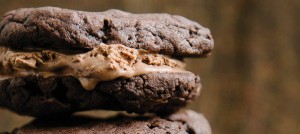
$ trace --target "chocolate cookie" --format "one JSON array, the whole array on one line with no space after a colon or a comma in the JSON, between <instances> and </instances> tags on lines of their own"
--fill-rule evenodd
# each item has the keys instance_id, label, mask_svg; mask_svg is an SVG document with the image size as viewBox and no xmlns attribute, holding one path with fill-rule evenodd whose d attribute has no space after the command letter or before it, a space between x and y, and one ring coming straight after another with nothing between
<instances>
[{"instance_id":1,"label":"chocolate cookie","mask_svg":"<svg viewBox=\"0 0 300 134\"><path fill-rule=\"evenodd\" d=\"M8 108L20 114L41 117L54 116L58 114L66 114L84 110L95 109L124 110L137 113L152 112L159 114L166 114L171 113L184 106L198 95L200 91L200 78L192 73L185 72L187 73L152 73L134 77L127 79L118 79L110 81L99 82L96 87L96 88L90 91L84 89L78 80L71 76L66 76L60 77L56 76L45 78L37 76L18 77L0 81L0 106Z\"/></svg>"},{"instance_id":2,"label":"chocolate cookie","mask_svg":"<svg viewBox=\"0 0 300 134\"><path fill-rule=\"evenodd\" d=\"M176 56L205 56L213 49L214 43L210 31L197 23L180 16L165 14L133 14L117 10L110 10L103 12L86 12L50 7L43 7L39 8L24 8L11 11L2 16L0 23L0 45L17 49L28 49L32 50L49 49L66 53L87 52L102 43L107 44L122 44L128 47L147 50L152 52Z\"/></svg>"},{"instance_id":3,"label":"chocolate cookie","mask_svg":"<svg viewBox=\"0 0 300 134\"><path fill-rule=\"evenodd\" d=\"M23 8L8 12L0 19L0 106L7 108L20 114L41 117L46 117L72 113L78 111L97 109L122 110L138 113L150 112L162 115L169 114L184 106L198 95L200 91L200 78L192 73L185 70L185 64L183 58L191 56L206 56L213 48L213 41L209 30L194 22L182 17L166 14L132 14L117 10L110 10L103 12L86 12L50 7L42 7L40 8Z\"/></svg>"},{"instance_id":4,"label":"chocolate cookie","mask_svg":"<svg viewBox=\"0 0 300 134\"><path fill-rule=\"evenodd\" d=\"M118 134L126 134L130 133L149 134L159 133L160 134L187 134L185 133L194 134L211 134L211 130L209 125L206 119L200 114L189 110L182 112L173 114L167 117L159 118L161 117L138 117L118 116L113 118L107 119L91 118L93 117L76 116L66 117L58 119L44 120L36 120L18 129L16 129L11 133L15 134L19 134L32 133L38 134L51 133L95 133Z\"/></svg>"}]
</instances>

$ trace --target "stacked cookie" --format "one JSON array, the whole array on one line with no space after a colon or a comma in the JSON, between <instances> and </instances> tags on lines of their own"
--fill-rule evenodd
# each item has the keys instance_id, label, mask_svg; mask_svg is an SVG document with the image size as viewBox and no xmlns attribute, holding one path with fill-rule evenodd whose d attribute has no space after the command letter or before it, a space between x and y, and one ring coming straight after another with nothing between
<instances>
[{"instance_id":1,"label":"stacked cookie","mask_svg":"<svg viewBox=\"0 0 300 134\"><path fill-rule=\"evenodd\" d=\"M208 55L214 46L212 37L209 30L194 22L180 16L164 14L132 14L117 10L110 10L103 12L86 12L50 7L24 8L11 11L3 15L0 22L0 106L11 110L22 115L27 115L40 118L38 120L13 132L22 133L27 133L31 130L38 132L75 132L79 130L83 132L108 132L112 133L123 132L128 133L139 132L146 133L165 132L210 133L210 129L205 119L199 114L192 111L186 111L179 113L174 113L179 109L187 104L199 95L201 86L199 76L185 70L185 64L182 59L186 57L200 57ZM144 117L134 117L120 116L113 119L100 120L83 117L67 117L62 124L56 125L59 119L54 118L63 115L69 115L75 112L95 109L101 109L132 112L140 114L147 113L153 113L160 116ZM51 124L49 117L56 122ZM66 127L70 122L72 127ZM44 127L55 126L48 129Z\"/></svg>"}]
</instances>

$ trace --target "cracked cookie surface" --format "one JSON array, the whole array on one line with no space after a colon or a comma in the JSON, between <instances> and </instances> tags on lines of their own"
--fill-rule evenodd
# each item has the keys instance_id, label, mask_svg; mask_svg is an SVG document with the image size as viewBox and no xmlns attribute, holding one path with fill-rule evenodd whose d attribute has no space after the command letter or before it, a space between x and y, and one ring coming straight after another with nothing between
<instances>
[{"instance_id":1,"label":"cracked cookie surface","mask_svg":"<svg viewBox=\"0 0 300 134\"><path fill-rule=\"evenodd\" d=\"M2 16L0 23L0 45L17 49L50 49L67 53L78 53L85 52L90 50L99 44L103 43L108 44L123 44L128 47L147 50L152 52L175 56L205 56L214 48L214 42L209 30L203 27L197 23L180 16L165 14L133 14L117 10L110 10L102 12L86 12L64 9L53 7L43 7L41 8L23 8L11 11Z\"/></svg>"},{"instance_id":2,"label":"cracked cookie surface","mask_svg":"<svg viewBox=\"0 0 300 134\"><path fill-rule=\"evenodd\" d=\"M149 134L179 134L211 134L211 129L207 121L203 115L190 110L185 111L176 113L166 117L136 117L122 116L118 116L111 118L105 119L88 117L84 116L78 116L64 117L60 119L40 120L38 119L18 129L15 129L12 133L16 134L31 133L39 134L48 133L46 134L53 133L108 133L106 134L114 133L118 133L126 134L130 133Z\"/></svg>"},{"instance_id":3,"label":"cracked cookie surface","mask_svg":"<svg viewBox=\"0 0 300 134\"><path fill-rule=\"evenodd\" d=\"M160 115L169 114L184 106L198 96L200 91L200 78L192 73L152 73L134 77L127 79L118 79L110 81L99 82L94 90L90 91L85 90L77 79L71 76L57 77L59 76L45 78L36 76L20 77L13 78L0 81L0 106L10 109L20 114L39 117L46 117L72 113L77 111L81 111L93 109L122 110L129 112L142 113L148 112L155 113Z\"/></svg>"}]
</instances>

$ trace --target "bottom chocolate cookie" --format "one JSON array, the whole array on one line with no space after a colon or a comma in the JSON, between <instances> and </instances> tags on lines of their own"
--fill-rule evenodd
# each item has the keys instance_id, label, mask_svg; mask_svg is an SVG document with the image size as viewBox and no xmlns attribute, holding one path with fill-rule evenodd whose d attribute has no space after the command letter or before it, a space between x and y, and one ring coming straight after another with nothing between
<instances>
[{"instance_id":1,"label":"bottom chocolate cookie","mask_svg":"<svg viewBox=\"0 0 300 134\"><path fill-rule=\"evenodd\" d=\"M0 81L0 106L6 108L23 115L27 115L39 117L46 117L72 113L78 111L96 109L119 110L124 110L130 112L141 113L150 112L160 114L166 114L171 113L184 106L198 95L200 91L200 78L192 73L152 73L134 77L127 79L118 79L110 81L100 82L97 84L96 88L91 91L85 90L77 79L71 76L55 77L44 78L36 76L26 77L17 77Z\"/></svg>"},{"instance_id":2,"label":"bottom chocolate cookie","mask_svg":"<svg viewBox=\"0 0 300 134\"><path fill-rule=\"evenodd\" d=\"M180 112L161 118L156 116L152 117L137 117L119 116L107 119L102 119L89 117L77 116L63 117L65 118L46 120L36 120L20 128L16 129L11 133L15 134L23 134L32 133L36 134L65 133L94 133L117 134L133 134L131 133L148 134L154 133L161 134L182 134L186 133L193 134L211 134L211 129L207 121L203 115L190 110Z\"/></svg>"}]
</instances>

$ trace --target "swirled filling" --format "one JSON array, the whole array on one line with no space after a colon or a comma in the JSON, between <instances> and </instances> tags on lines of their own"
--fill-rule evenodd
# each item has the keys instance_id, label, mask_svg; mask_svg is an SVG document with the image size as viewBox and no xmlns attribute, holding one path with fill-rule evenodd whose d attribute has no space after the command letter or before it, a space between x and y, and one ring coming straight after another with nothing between
<instances>
[{"instance_id":1,"label":"swirled filling","mask_svg":"<svg viewBox=\"0 0 300 134\"><path fill-rule=\"evenodd\" d=\"M130 48L120 44L111 44L109 45L101 44L92 50L86 53L70 55L47 50L35 52L25 52L15 51L4 47L0 47L0 79L3 79L15 77L37 75L45 77L54 76L68 76L70 75L76 77L81 83L86 90L90 90L94 89L97 83L101 81L107 81L119 78L129 78L136 76L153 72L178 72L185 71L184 68L185 64L181 61L171 58L167 56L148 52L148 51Z\"/></svg>"}]
</instances>

